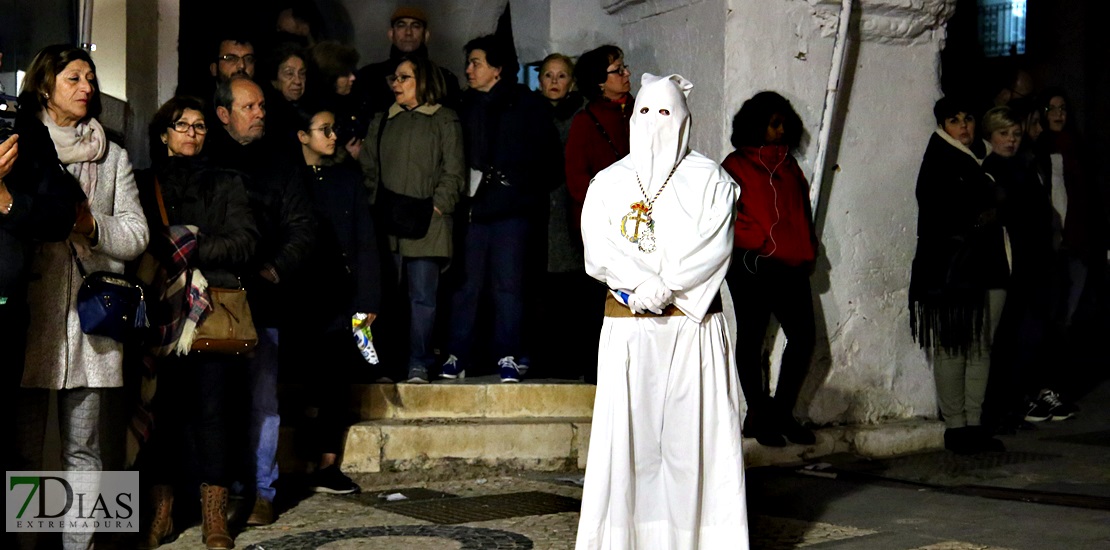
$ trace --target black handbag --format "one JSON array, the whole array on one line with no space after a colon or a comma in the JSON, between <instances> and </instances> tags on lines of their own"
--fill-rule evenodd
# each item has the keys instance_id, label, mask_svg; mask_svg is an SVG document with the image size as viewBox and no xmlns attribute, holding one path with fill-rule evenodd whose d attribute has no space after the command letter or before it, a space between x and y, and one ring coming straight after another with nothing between
<instances>
[{"instance_id":1,"label":"black handbag","mask_svg":"<svg viewBox=\"0 0 1110 550\"><path fill-rule=\"evenodd\" d=\"M376 205L378 214L388 233L397 237L412 239L423 238L427 233L429 228L434 206L431 197L423 199L392 192L379 182Z\"/></svg>"},{"instance_id":2,"label":"black handbag","mask_svg":"<svg viewBox=\"0 0 1110 550\"><path fill-rule=\"evenodd\" d=\"M433 198L419 198L397 193L387 188L382 177L381 143L388 120L388 114L383 112L377 135L378 167L378 183L375 204L377 216L388 234L401 238L414 239L423 238L428 232L434 207Z\"/></svg>"},{"instance_id":3,"label":"black handbag","mask_svg":"<svg viewBox=\"0 0 1110 550\"><path fill-rule=\"evenodd\" d=\"M126 275L104 271L87 273L72 244L69 245L79 272L84 279L77 295L77 307L82 333L107 337L122 343L140 341L143 332L149 325L146 312L146 305L142 288L138 280Z\"/></svg>"}]
</instances>

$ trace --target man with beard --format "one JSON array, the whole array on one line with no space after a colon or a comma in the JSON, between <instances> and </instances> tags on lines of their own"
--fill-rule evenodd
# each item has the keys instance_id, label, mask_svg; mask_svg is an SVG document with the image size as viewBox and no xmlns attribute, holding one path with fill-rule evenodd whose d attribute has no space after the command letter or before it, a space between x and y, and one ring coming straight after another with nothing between
<instances>
[{"instance_id":1,"label":"man with beard","mask_svg":"<svg viewBox=\"0 0 1110 550\"><path fill-rule=\"evenodd\" d=\"M430 36L428 28L428 18L422 8L398 7L390 17L390 28L386 33L391 42L390 55L387 60L368 65L359 70L356 76L356 92L368 96L369 106L375 112L385 111L395 102L395 97L385 78L392 75L401 57L406 55L429 56L426 44ZM460 90L456 76L440 65L439 70L447 87L446 96L440 103L453 109L457 108Z\"/></svg>"}]
</instances>

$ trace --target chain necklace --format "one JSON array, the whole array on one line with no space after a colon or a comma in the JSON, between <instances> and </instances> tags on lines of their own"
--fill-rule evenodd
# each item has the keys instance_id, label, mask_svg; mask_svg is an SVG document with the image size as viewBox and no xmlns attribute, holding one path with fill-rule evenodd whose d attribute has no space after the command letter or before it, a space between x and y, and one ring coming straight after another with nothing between
<instances>
[{"instance_id":1,"label":"chain necklace","mask_svg":"<svg viewBox=\"0 0 1110 550\"><path fill-rule=\"evenodd\" d=\"M668 184L681 162L681 159L671 170L664 182L652 198L648 199L648 194L643 186L638 174L634 172L639 187L644 200L635 202L630 206L631 210L628 214L624 215L621 221L621 234L632 243L637 244L639 250L645 253L650 253L656 251L655 230L655 222L651 215L654 204Z\"/></svg>"}]
</instances>

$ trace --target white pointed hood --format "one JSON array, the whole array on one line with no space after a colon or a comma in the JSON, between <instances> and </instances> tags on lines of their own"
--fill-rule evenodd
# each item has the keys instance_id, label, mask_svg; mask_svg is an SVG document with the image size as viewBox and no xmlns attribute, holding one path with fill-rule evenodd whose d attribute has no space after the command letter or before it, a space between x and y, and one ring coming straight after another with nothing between
<instances>
[{"instance_id":1,"label":"white pointed hood","mask_svg":"<svg viewBox=\"0 0 1110 550\"><path fill-rule=\"evenodd\" d=\"M693 84L680 75L658 76L646 73L642 76L640 92L637 96L630 122L630 154L634 168L650 197L666 180L669 173L688 153L691 118L686 101Z\"/></svg>"}]
</instances>

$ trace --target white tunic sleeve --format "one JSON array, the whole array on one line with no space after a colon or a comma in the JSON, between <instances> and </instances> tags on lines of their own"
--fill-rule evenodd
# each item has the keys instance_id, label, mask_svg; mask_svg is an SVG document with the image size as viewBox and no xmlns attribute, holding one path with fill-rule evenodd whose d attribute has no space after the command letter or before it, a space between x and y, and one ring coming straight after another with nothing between
<instances>
[{"instance_id":1,"label":"white tunic sleeve","mask_svg":"<svg viewBox=\"0 0 1110 550\"><path fill-rule=\"evenodd\" d=\"M691 318L701 320L712 302L717 297L729 266L734 241L733 224L735 203L738 186L724 170L718 167L707 175L710 181L702 183L701 210L696 216L691 212L691 232L663 248L662 278L667 287L674 291L674 304ZM698 206L687 199L684 205L690 211Z\"/></svg>"}]
</instances>

